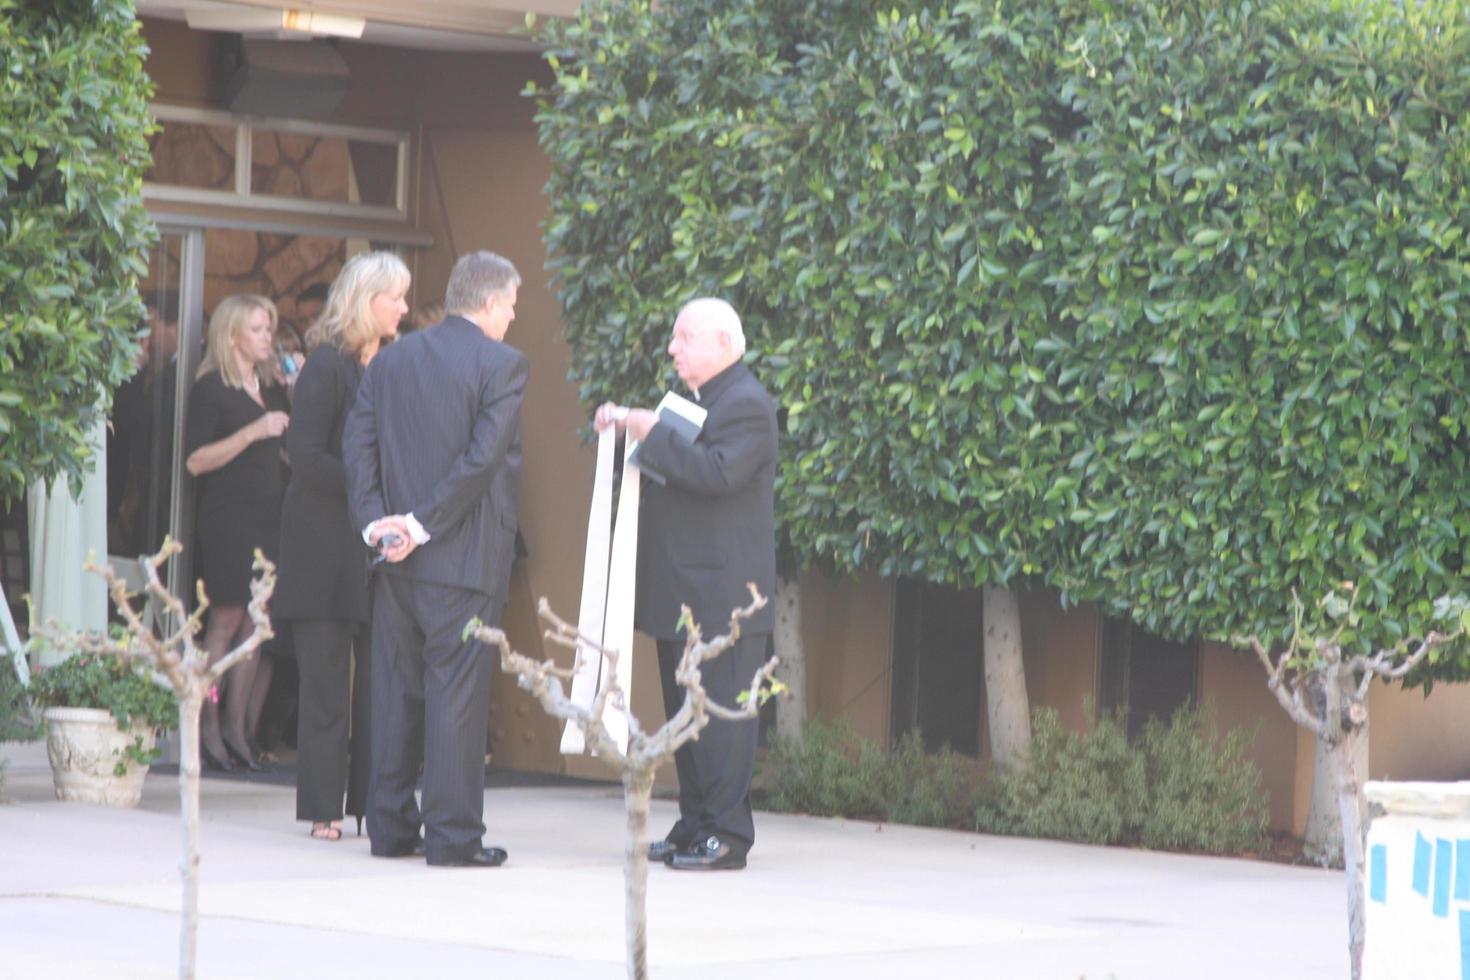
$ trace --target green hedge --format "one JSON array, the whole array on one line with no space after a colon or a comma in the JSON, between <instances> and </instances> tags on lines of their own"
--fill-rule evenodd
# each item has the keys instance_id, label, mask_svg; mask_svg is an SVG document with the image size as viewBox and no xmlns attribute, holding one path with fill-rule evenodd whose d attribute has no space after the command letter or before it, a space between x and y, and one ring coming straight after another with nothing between
<instances>
[{"instance_id":1,"label":"green hedge","mask_svg":"<svg viewBox=\"0 0 1470 980\"><path fill-rule=\"evenodd\" d=\"M143 309L135 288L153 232L141 205L141 178L149 159L147 136L152 124L146 108L151 86L143 71L144 50L130 0L0 0L0 44L5 70L0 75L0 387L0 499L21 495L30 482L65 476L77 486L93 451L93 425L107 412L112 390L132 372Z\"/></svg>"},{"instance_id":2,"label":"green hedge","mask_svg":"<svg viewBox=\"0 0 1470 980\"><path fill-rule=\"evenodd\" d=\"M1470 160L1462 107L1470 102L1470 37L1459 4L1321 0L991 0L987 2L682 0L593 3L548 33L557 86L542 94L537 122L553 164L547 232L582 397L648 400L672 382L663 353L671 315L685 298L718 292L742 310L752 339L751 361L786 412L777 506L786 561L841 571L864 567L962 586L1044 582L1168 635L1290 634L1293 588L1309 603L1351 578L1363 588L1357 645L1388 646L1425 628L1435 596L1463 591L1470 530L1466 335L1457 316L1470 256L1462 225ZM1456 653L1429 672L1453 677L1465 661Z\"/></svg>"}]
</instances>

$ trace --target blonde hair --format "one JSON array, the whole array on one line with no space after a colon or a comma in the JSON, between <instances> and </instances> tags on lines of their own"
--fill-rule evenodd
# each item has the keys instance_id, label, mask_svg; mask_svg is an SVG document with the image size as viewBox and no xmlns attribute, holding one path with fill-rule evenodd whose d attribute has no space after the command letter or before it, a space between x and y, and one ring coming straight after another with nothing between
<instances>
[{"instance_id":1,"label":"blonde hair","mask_svg":"<svg viewBox=\"0 0 1470 980\"><path fill-rule=\"evenodd\" d=\"M309 350L326 343L347 354L356 354L377 337L380 330L372 315L371 302L379 294L406 291L410 281L410 271L398 256L390 252L377 251L359 254L348 260L331 286L323 311L308 331L306 341Z\"/></svg>"},{"instance_id":2,"label":"blonde hair","mask_svg":"<svg viewBox=\"0 0 1470 980\"><path fill-rule=\"evenodd\" d=\"M217 369L227 387L245 388L245 379L232 349L235 338L246 327L253 312L258 309L266 311L269 317L271 331L274 336L278 322L277 308L269 298L256 294L236 294L222 300L210 318L208 330L206 354L199 368L197 377ZM269 381L269 361L255 365L255 372L259 381L265 383Z\"/></svg>"}]
</instances>

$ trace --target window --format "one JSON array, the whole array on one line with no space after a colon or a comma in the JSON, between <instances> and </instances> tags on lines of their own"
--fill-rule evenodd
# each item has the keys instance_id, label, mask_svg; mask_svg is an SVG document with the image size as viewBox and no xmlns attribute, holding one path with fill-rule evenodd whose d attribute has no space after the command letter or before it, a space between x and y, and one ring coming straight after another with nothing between
<instances>
[{"instance_id":1,"label":"window","mask_svg":"<svg viewBox=\"0 0 1470 980\"><path fill-rule=\"evenodd\" d=\"M145 194L154 200L295 211L354 218L407 220L409 136L406 132L281 119L248 118L217 111L154 104L153 112L161 127L150 140L155 161L145 180Z\"/></svg>"},{"instance_id":2,"label":"window","mask_svg":"<svg viewBox=\"0 0 1470 980\"><path fill-rule=\"evenodd\" d=\"M1152 633L1128 621L1109 618L1103 621L1099 674L1098 706L1103 713L1127 710L1127 733L1130 738L1136 737L1151 717L1167 722L1177 710L1194 701L1198 677L1198 641L1174 642Z\"/></svg>"},{"instance_id":3,"label":"window","mask_svg":"<svg viewBox=\"0 0 1470 980\"><path fill-rule=\"evenodd\" d=\"M983 692L983 655L982 590L959 589L901 578L896 585L896 605L894 618L891 732L894 739L917 727L931 752L945 745L958 752L978 756Z\"/></svg>"}]
</instances>

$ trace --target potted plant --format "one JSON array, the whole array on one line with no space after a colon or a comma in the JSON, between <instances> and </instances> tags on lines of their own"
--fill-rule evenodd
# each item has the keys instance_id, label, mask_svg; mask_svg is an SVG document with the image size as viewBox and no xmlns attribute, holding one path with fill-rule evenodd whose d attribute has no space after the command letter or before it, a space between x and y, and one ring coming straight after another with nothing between
<instances>
[{"instance_id":1,"label":"potted plant","mask_svg":"<svg viewBox=\"0 0 1470 980\"><path fill-rule=\"evenodd\" d=\"M178 701L172 690L155 681L152 670L130 658L85 651L36 673L30 691L42 714L57 797L64 800L130 807L138 803L149 764L157 757L156 738L158 731L178 725Z\"/></svg>"}]
</instances>

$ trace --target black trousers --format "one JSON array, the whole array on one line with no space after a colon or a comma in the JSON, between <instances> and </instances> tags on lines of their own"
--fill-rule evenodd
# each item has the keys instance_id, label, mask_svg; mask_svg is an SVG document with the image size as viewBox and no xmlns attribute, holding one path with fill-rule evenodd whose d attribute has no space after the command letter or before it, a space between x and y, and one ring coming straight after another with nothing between
<instances>
[{"instance_id":1,"label":"black trousers","mask_svg":"<svg viewBox=\"0 0 1470 980\"><path fill-rule=\"evenodd\" d=\"M342 620L301 620L291 624L299 677L297 752L297 819L318 822L342 819L346 790L345 814L366 816L371 766L370 744L371 708L370 630L365 625Z\"/></svg>"},{"instance_id":2,"label":"black trousers","mask_svg":"<svg viewBox=\"0 0 1470 980\"><path fill-rule=\"evenodd\" d=\"M467 858L483 847L484 761L493 651L476 641L461 639L466 622L475 617L492 626L499 624L500 604L481 593L379 573L374 582L373 671L373 767L368 822L372 853L393 855L411 846L423 826L427 859L436 862ZM415 799L414 789L422 770L422 808Z\"/></svg>"},{"instance_id":3,"label":"black trousers","mask_svg":"<svg viewBox=\"0 0 1470 980\"><path fill-rule=\"evenodd\" d=\"M675 761L679 784L680 817L666 837L677 845L683 845L713 834L734 838L748 848L755 840L750 798L759 731L757 718L734 722L713 717L698 738L676 750ZM735 645L701 667L703 685L712 701L736 709L738 693L748 689L753 676L764 661L768 639L766 635L742 635ZM682 641L660 639L656 641L666 718L681 708L686 693L673 676L684 649Z\"/></svg>"}]
</instances>

